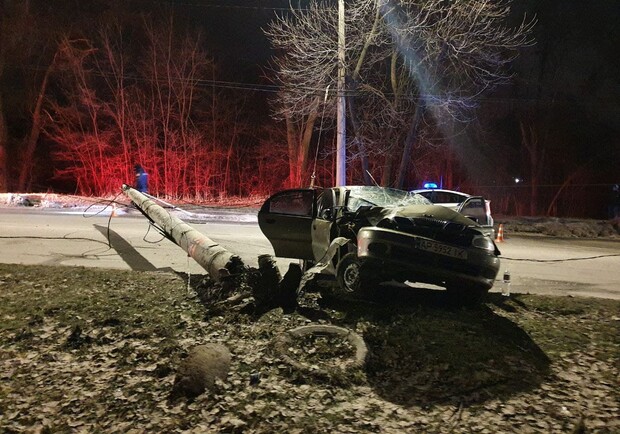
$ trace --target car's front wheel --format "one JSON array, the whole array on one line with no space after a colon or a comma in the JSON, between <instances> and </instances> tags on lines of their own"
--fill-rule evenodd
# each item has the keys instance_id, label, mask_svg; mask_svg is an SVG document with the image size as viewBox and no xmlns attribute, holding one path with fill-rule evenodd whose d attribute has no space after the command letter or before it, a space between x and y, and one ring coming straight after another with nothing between
<instances>
[{"instance_id":1,"label":"car's front wheel","mask_svg":"<svg viewBox=\"0 0 620 434\"><path fill-rule=\"evenodd\" d=\"M348 253L342 257L336 268L336 276L338 285L343 292L350 293L354 292L365 295L372 295L376 290L377 285L381 282L380 273L373 269L367 264L362 263L358 258L356 253Z\"/></svg>"},{"instance_id":2,"label":"car's front wheel","mask_svg":"<svg viewBox=\"0 0 620 434\"><path fill-rule=\"evenodd\" d=\"M337 283L342 290L349 293L354 292L359 290L361 282L361 274L360 276L361 264L355 253L348 253L342 257L340 261L337 265L336 271Z\"/></svg>"}]
</instances>

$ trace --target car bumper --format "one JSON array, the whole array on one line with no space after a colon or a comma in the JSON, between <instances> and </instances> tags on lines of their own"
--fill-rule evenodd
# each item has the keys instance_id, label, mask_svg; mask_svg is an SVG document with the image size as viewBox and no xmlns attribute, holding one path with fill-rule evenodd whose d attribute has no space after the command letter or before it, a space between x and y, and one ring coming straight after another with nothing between
<instances>
[{"instance_id":1,"label":"car bumper","mask_svg":"<svg viewBox=\"0 0 620 434\"><path fill-rule=\"evenodd\" d=\"M424 237L408 234L388 229L373 227L361 228L357 236L358 257L365 263L377 268L385 278L390 278L435 284L442 286L447 286L452 284L481 286L488 289L492 287L500 267L500 260L494 253L472 247L466 248L440 243Z\"/></svg>"}]
</instances>

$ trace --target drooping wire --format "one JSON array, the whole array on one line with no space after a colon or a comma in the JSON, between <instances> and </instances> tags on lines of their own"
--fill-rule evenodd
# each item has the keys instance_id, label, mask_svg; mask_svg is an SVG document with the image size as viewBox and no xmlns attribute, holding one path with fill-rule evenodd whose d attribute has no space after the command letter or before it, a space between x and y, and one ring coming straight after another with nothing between
<instances>
[{"instance_id":1,"label":"drooping wire","mask_svg":"<svg viewBox=\"0 0 620 434\"><path fill-rule=\"evenodd\" d=\"M143 192L142 194L154 201L159 202L174 210L179 211L190 216L195 216L195 213L190 212L183 209L167 202L159 198Z\"/></svg>"},{"instance_id":2,"label":"drooping wire","mask_svg":"<svg viewBox=\"0 0 620 434\"><path fill-rule=\"evenodd\" d=\"M111 241L111 220L115 213L116 205L121 205L126 208L132 206L125 203L117 201L117 198L123 193L121 192L116 195L113 199L106 199L97 201L88 206L82 213L83 217L88 218L95 217L106 211L111 205L113 208L109 215L106 227L106 237L108 245L108 248L112 248ZM160 227L140 208L136 206L136 209L142 213L146 217L150 224L148 229L143 238L143 241L154 244L159 242L163 239L168 239L172 240L172 238ZM152 226L162 237L159 241L148 241L146 238ZM100 210L91 214L87 212L94 206L104 204L106 205ZM150 194L149 197L153 198ZM171 205L173 208L178 209Z\"/></svg>"},{"instance_id":3,"label":"drooping wire","mask_svg":"<svg viewBox=\"0 0 620 434\"><path fill-rule=\"evenodd\" d=\"M323 106L323 110L321 118L321 122L317 142L313 167L313 172L311 178L310 188L314 188L316 176L316 170L321 137L323 126L325 111L326 103L328 96L330 85L328 85L325 90Z\"/></svg>"},{"instance_id":4,"label":"drooping wire","mask_svg":"<svg viewBox=\"0 0 620 434\"><path fill-rule=\"evenodd\" d=\"M513 261L528 262L547 263L562 262L579 261L596 259L603 258L612 257L616 257L620 256L620 254L604 254L600 255L585 257L566 258L560 259L543 259L521 258L512 258L503 256L499 256L503 259Z\"/></svg>"},{"instance_id":5,"label":"drooping wire","mask_svg":"<svg viewBox=\"0 0 620 434\"><path fill-rule=\"evenodd\" d=\"M100 214L105 211L108 207L112 206L113 208L108 217L106 228L106 236L108 244L108 248L112 248L111 241L110 233L111 229L111 220L114 215L115 206L117 203L122 204L116 200L122 193L122 192L116 195L113 199L109 200L101 200L93 203L86 208L82 213L83 217L88 218L96 216ZM100 204L106 204L102 209L98 211L93 214L89 215L87 213L92 207ZM126 203L121 205L126 206Z\"/></svg>"},{"instance_id":6,"label":"drooping wire","mask_svg":"<svg viewBox=\"0 0 620 434\"><path fill-rule=\"evenodd\" d=\"M187 257L187 291L188 295L192 293L191 286L191 275L190 260L190 256L188 252Z\"/></svg>"}]
</instances>

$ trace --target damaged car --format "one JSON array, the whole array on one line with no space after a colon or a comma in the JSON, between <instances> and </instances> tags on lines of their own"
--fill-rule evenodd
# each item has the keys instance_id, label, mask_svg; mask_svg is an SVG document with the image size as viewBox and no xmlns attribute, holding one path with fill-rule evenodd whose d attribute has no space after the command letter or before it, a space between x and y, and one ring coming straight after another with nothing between
<instances>
[{"instance_id":1,"label":"damaged car","mask_svg":"<svg viewBox=\"0 0 620 434\"><path fill-rule=\"evenodd\" d=\"M276 257L302 259L309 269L312 265L323 274L335 277L341 289L348 292L362 292L377 293L381 282L390 281L433 284L446 288L448 297L466 303L479 302L493 285L500 266L499 251L493 240L478 223L451 209L433 204L421 195L411 192L374 186L344 186L324 189L297 189L281 191L268 198L260 209L258 216L259 227L272 244Z\"/></svg>"}]
</instances>

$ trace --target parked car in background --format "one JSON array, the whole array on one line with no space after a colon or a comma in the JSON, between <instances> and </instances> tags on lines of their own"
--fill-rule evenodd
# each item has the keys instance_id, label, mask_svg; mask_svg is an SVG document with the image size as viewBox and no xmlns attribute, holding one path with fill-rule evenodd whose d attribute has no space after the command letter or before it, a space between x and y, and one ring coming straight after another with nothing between
<instances>
[{"instance_id":1,"label":"parked car in background","mask_svg":"<svg viewBox=\"0 0 620 434\"><path fill-rule=\"evenodd\" d=\"M493 285L500 265L498 248L479 224L451 209L433 204L420 194L394 189L369 186L347 186L324 189L304 189L286 190L275 194L266 200L258 214L259 226L272 245L277 257L298 258L310 264L326 264L321 272L335 277L341 289L345 291L366 291L376 293L380 288L379 283L390 280L428 283L445 287L452 299L468 304L479 301Z\"/></svg>"},{"instance_id":2,"label":"parked car in background","mask_svg":"<svg viewBox=\"0 0 620 434\"><path fill-rule=\"evenodd\" d=\"M474 196L464 193L451 190L430 188L428 189L421 189L412 191L423 196L434 204L446 207L458 212L464 215L480 224L488 235L493 238L495 237L494 222L491 214L490 201L485 199L481 196Z\"/></svg>"}]
</instances>

